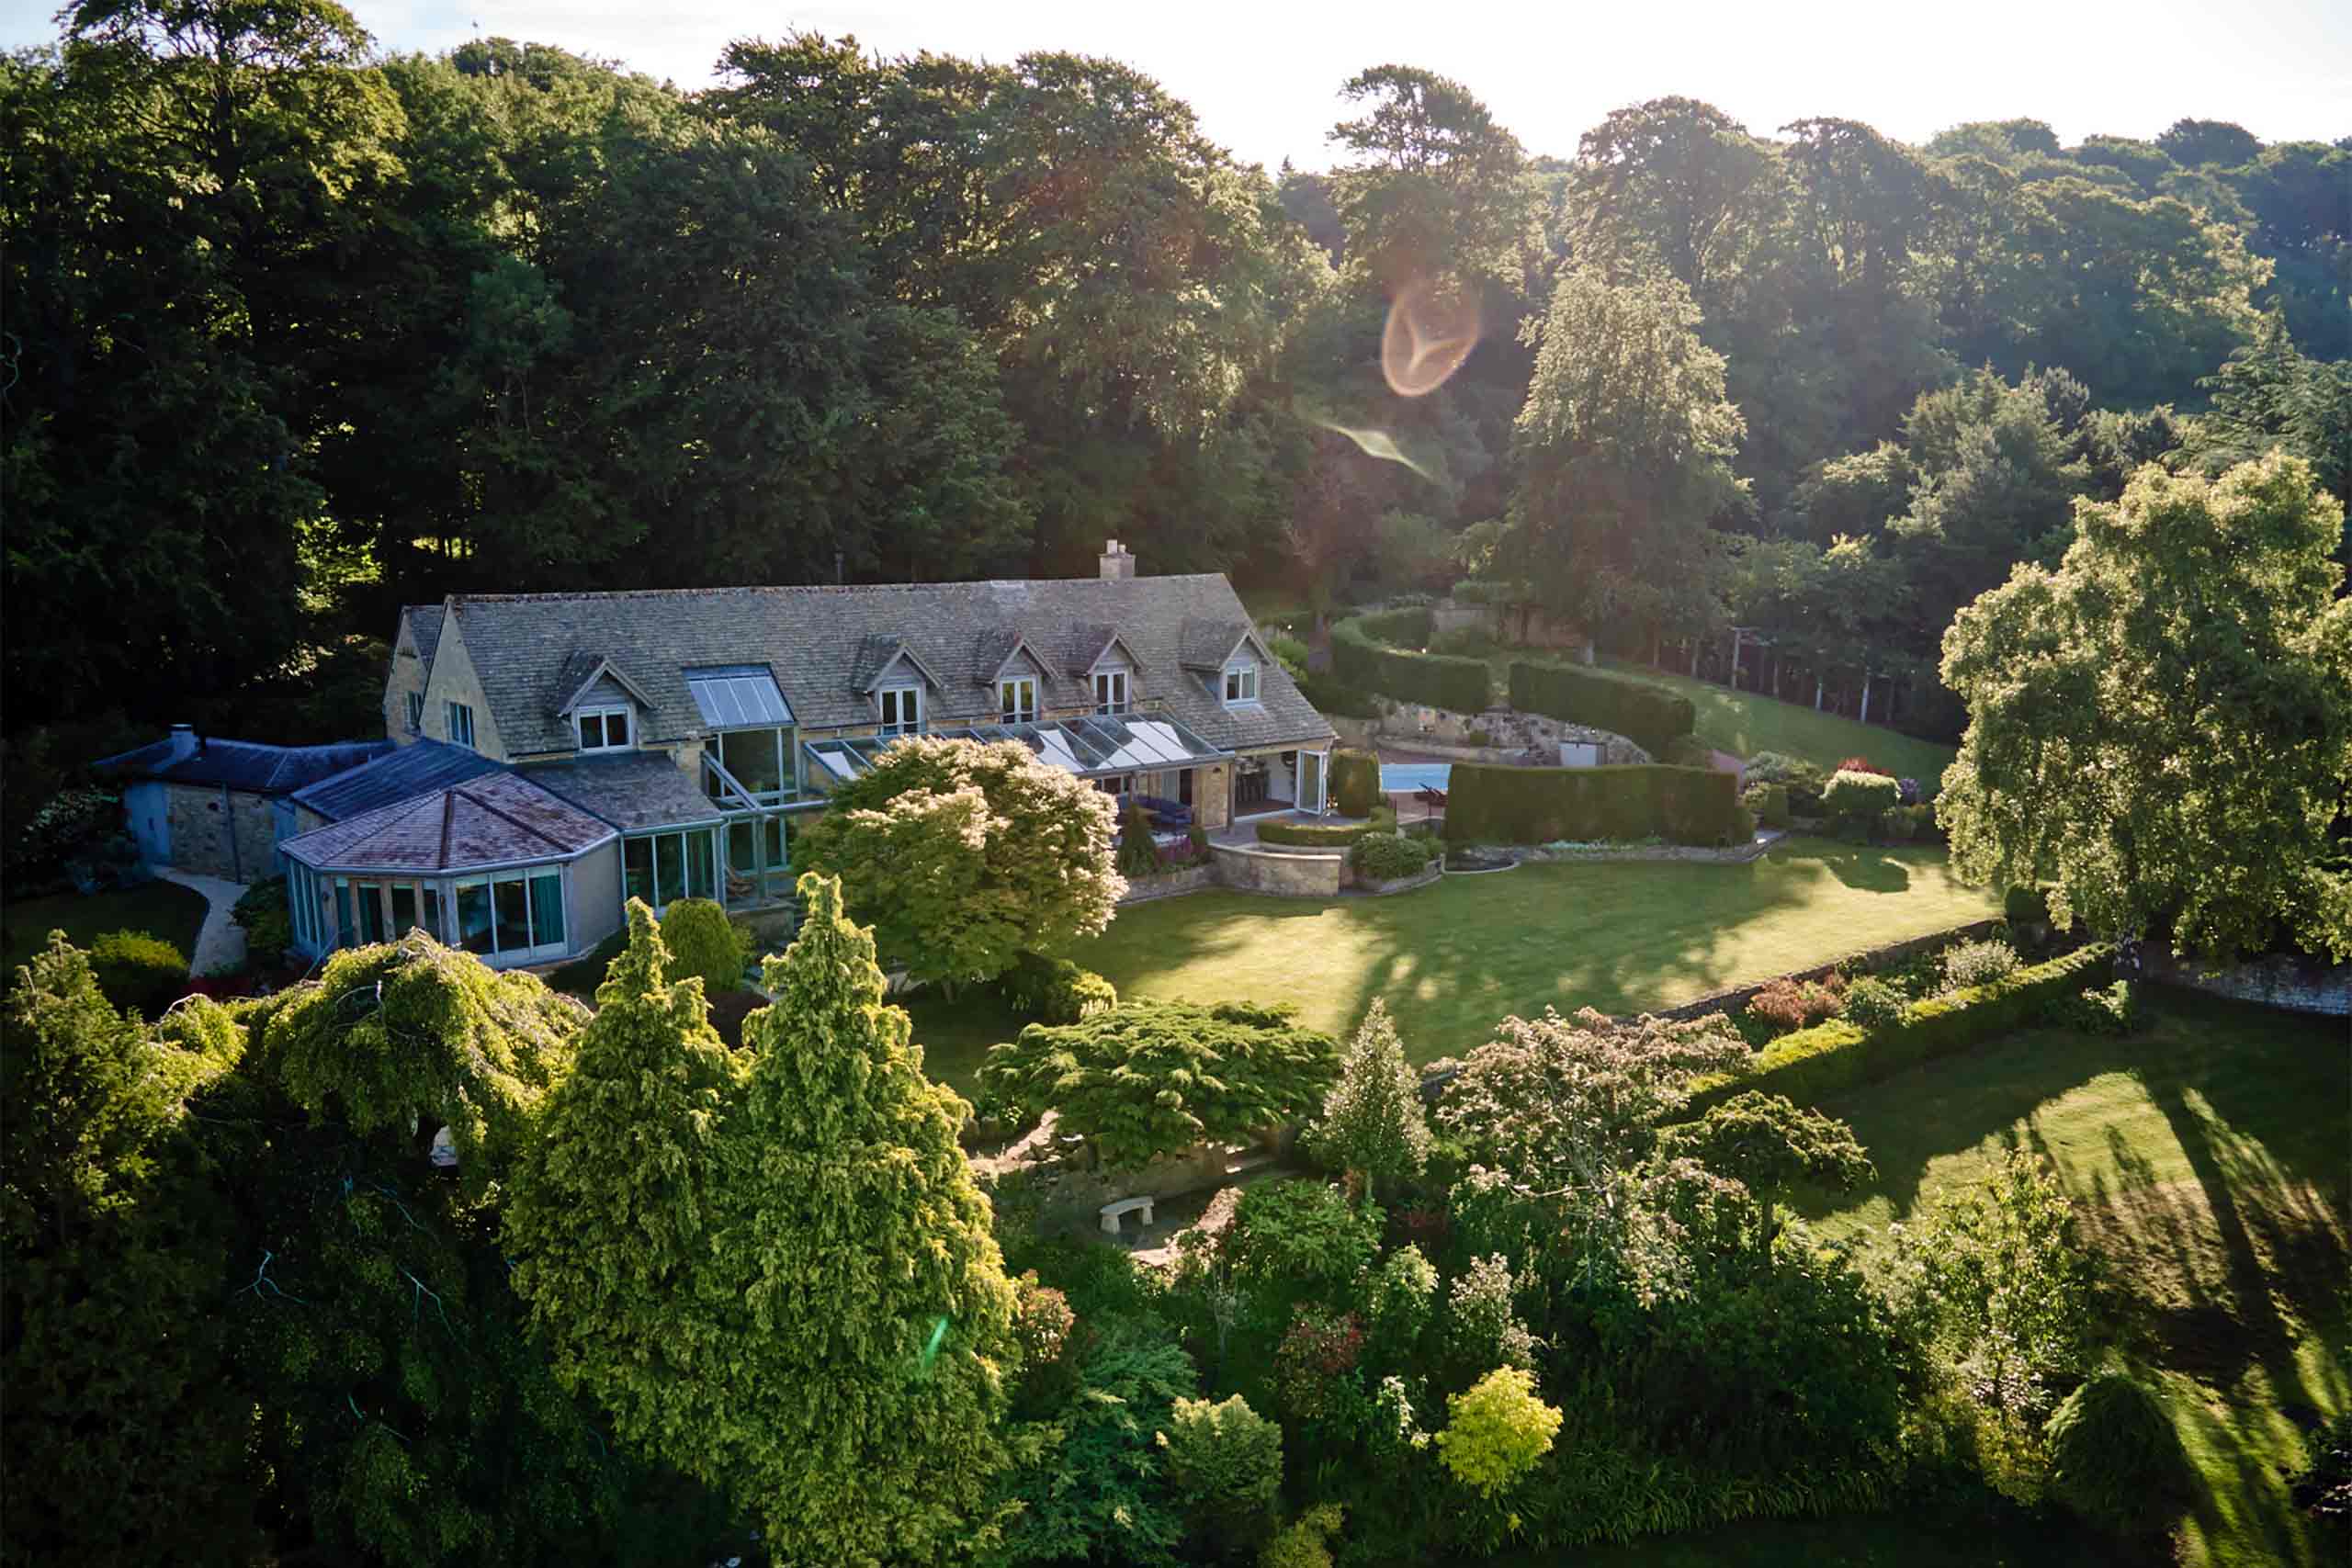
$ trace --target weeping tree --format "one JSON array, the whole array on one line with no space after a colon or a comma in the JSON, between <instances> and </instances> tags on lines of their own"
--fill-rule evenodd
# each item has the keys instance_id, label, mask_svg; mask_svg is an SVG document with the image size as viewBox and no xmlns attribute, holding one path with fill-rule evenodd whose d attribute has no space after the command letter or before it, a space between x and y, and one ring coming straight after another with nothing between
<instances>
[{"instance_id":1,"label":"weeping tree","mask_svg":"<svg viewBox=\"0 0 2352 1568\"><path fill-rule=\"evenodd\" d=\"M1849 1190L1875 1178L1875 1168L1847 1122L1799 1107L1786 1097L1750 1090L1736 1095L1712 1108L1696 1122L1667 1128L1658 1137L1656 1154L1660 1160L1694 1159L1710 1170L1741 1181L1762 1207L1761 1243L1768 1248L1780 1228L1775 1204L1792 1184L1804 1179Z\"/></svg>"}]
</instances>

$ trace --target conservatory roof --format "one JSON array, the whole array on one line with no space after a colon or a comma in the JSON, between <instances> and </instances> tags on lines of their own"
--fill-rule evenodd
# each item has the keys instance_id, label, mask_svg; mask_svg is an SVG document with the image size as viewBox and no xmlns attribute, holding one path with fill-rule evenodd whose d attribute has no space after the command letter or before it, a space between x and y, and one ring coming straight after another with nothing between
<instances>
[{"instance_id":1,"label":"conservatory roof","mask_svg":"<svg viewBox=\"0 0 2352 1568\"><path fill-rule=\"evenodd\" d=\"M1167 716L1097 716L1046 722L983 725L933 731L934 738L1020 742L1046 763L1086 778L1207 764L1228 760L1230 754L1213 746L1180 722ZM809 741L803 746L808 759L827 784L843 782L865 773L895 737L859 737Z\"/></svg>"},{"instance_id":2,"label":"conservatory roof","mask_svg":"<svg viewBox=\"0 0 2352 1568\"><path fill-rule=\"evenodd\" d=\"M279 850L315 869L439 874L535 861L572 858L617 837L612 826L537 784L510 773L498 773L453 784L282 840Z\"/></svg>"}]
</instances>

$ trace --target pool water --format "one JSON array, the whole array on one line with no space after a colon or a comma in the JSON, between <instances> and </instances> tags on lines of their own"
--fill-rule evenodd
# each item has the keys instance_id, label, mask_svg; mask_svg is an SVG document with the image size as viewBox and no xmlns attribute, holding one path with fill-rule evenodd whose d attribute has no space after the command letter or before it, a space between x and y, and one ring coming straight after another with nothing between
<instances>
[{"instance_id":1,"label":"pool water","mask_svg":"<svg viewBox=\"0 0 2352 1568\"><path fill-rule=\"evenodd\" d=\"M1452 763L1383 763L1380 769L1381 788L1384 793L1410 793L1425 787L1442 791L1448 788Z\"/></svg>"}]
</instances>

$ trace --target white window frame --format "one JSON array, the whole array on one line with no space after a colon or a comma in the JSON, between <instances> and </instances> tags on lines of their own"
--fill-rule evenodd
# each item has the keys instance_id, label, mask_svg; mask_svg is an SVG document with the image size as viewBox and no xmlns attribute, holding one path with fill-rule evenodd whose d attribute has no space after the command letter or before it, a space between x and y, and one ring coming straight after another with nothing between
<instances>
[{"instance_id":1,"label":"white window frame","mask_svg":"<svg viewBox=\"0 0 2352 1568\"><path fill-rule=\"evenodd\" d=\"M472 705L447 698L445 702L445 726L449 742L472 750L478 750Z\"/></svg>"},{"instance_id":2,"label":"white window frame","mask_svg":"<svg viewBox=\"0 0 2352 1568\"><path fill-rule=\"evenodd\" d=\"M421 689L407 692L405 705L408 728L411 734L422 734L425 702L424 692Z\"/></svg>"},{"instance_id":3,"label":"white window frame","mask_svg":"<svg viewBox=\"0 0 2352 1568\"><path fill-rule=\"evenodd\" d=\"M1098 716L1121 716L1132 712L1132 672L1125 668L1105 668L1093 671L1095 711Z\"/></svg>"},{"instance_id":4,"label":"white window frame","mask_svg":"<svg viewBox=\"0 0 2352 1568\"><path fill-rule=\"evenodd\" d=\"M1223 672L1224 706L1229 708L1259 705L1260 701L1260 667L1255 661L1238 660L1227 665Z\"/></svg>"},{"instance_id":5,"label":"white window frame","mask_svg":"<svg viewBox=\"0 0 2352 1568\"><path fill-rule=\"evenodd\" d=\"M1000 722L1006 724L1024 724L1036 722L1038 717L1037 682L1034 676L1001 676L998 682Z\"/></svg>"},{"instance_id":6,"label":"white window frame","mask_svg":"<svg viewBox=\"0 0 2352 1568\"><path fill-rule=\"evenodd\" d=\"M576 711L574 716L577 749L582 751L614 751L634 750L637 739L633 710L631 705L623 704L582 708ZM591 719L598 721L601 740L593 746L588 739L588 724ZM612 720L616 717L621 721L624 739L617 742L611 740Z\"/></svg>"},{"instance_id":7,"label":"white window frame","mask_svg":"<svg viewBox=\"0 0 2352 1568\"><path fill-rule=\"evenodd\" d=\"M899 684L882 687L876 695L880 734L889 736L922 733L923 721L923 693L921 684Z\"/></svg>"}]
</instances>

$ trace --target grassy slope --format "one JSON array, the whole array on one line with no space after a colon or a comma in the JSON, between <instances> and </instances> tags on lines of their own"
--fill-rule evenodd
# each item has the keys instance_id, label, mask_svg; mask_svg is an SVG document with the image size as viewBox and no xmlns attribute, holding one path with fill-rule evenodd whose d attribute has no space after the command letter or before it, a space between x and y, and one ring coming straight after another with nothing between
<instances>
[{"instance_id":1,"label":"grassy slope","mask_svg":"<svg viewBox=\"0 0 2352 1568\"><path fill-rule=\"evenodd\" d=\"M45 944L51 929L62 929L74 944L87 949L98 936L124 930L146 931L172 942L185 955L192 952L208 907L202 895L174 883L157 881L131 888L85 896L69 893L0 905L0 976L10 975Z\"/></svg>"},{"instance_id":2,"label":"grassy slope","mask_svg":"<svg viewBox=\"0 0 2352 1568\"><path fill-rule=\"evenodd\" d=\"M1660 684L1691 699L1696 710L1695 732L1703 742L1746 759L1766 750L1789 754L1829 768L1849 756L1862 755L1898 774L1929 782L1939 778L1956 753L1953 748L1910 737L1878 725L1867 725L1805 706L1657 671L1645 665L1611 663L1610 667L1622 673Z\"/></svg>"},{"instance_id":3,"label":"grassy slope","mask_svg":"<svg viewBox=\"0 0 2352 1568\"><path fill-rule=\"evenodd\" d=\"M1936 1194L1981 1179L2013 1144L2042 1150L2059 1171L2110 1272L2112 1323L2120 1352L2156 1375L2202 1481L2179 1532L2179 1561L2195 1566L2341 1562L2341 1540L2324 1550L2289 1506L2283 1480L2303 1461L2292 1409L2332 1412L2352 1403L2346 1348L2347 1207L2352 1207L2352 1062L2342 1021L2305 1020L2182 993L2162 992L2156 1026L2125 1040L2037 1029L1854 1092L1825 1106L1851 1122L1881 1168L1880 1184L1853 1200L1815 1198L1809 1209L1829 1233L1879 1232Z\"/></svg>"},{"instance_id":4,"label":"grassy slope","mask_svg":"<svg viewBox=\"0 0 2352 1568\"><path fill-rule=\"evenodd\" d=\"M1416 1061L1463 1053L1483 1041L1503 1015L1590 1005L1612 1012L1674 1004L1714 989L1989 916L1997 907L1983 891L1959 886L1933 848L1879 849L1799 839L1747 865L1655 863L1532 865L1497 874L1449 876L1432 888L1385 899L1288 900L1219 890L1141 905L1121 913L1104 936L1072 951L1071 958L1107 976L1124 994L1193 999L1293 1000L1309 1023L1338 1033L1354 1026L1374 995L1385 998ZM1013 1031L994 998L975 993L953 1005L922 998L911 1010L931 1072L968 1092L980 1051Z\"/></svg>"}]
</instances>

